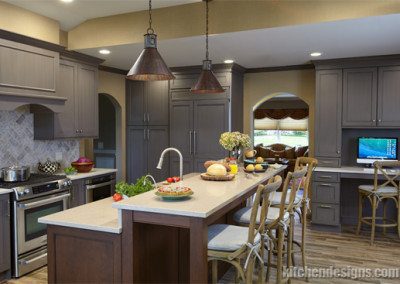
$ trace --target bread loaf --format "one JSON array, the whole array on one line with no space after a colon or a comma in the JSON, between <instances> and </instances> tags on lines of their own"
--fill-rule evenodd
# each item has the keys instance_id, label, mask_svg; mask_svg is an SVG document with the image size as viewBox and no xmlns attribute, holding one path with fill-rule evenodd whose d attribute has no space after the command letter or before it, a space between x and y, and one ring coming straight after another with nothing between
<instances>
[{"instance_id":1,"label":"bread loaf","mask_svg":"<svg viewBox=\"0 0 400 284\"><path fill-rule=\"evenodd\" d=\"M226 167L221 164L217 163L213 164L207 168L207 174L211 176L225 176L227 173Z\"/></svg>"}]
</instances>

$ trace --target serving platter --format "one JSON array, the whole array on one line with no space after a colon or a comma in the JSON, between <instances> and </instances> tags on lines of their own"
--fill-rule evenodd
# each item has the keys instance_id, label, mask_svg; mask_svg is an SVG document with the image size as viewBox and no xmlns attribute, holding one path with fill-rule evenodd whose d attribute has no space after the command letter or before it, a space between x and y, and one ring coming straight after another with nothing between
<instances>
[{"instance_id":1,"label":"serving platter","mask_svg":"<svg viewBox=\"0 0 400 284\"><path fill-rule=\"evenodd\" d=\"M235 175L233 174L229 174L222 176L212 176L206 173L201 173L200 175L203 180L214 181L230 181L234 179L235 177Z\"/></svg>"}]
</instances>

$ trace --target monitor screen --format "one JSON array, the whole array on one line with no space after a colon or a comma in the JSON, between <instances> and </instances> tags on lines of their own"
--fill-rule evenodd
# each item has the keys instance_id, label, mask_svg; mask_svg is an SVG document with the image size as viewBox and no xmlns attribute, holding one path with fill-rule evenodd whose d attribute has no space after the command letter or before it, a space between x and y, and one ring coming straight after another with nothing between
<instances>
[{"instance_id":1,"label":"monitor screen","mask_svg":"<svg viewBox=\"0 0 400 284\"><path fill-rule=\"evenodd\" d=\"M382 138L360 137L358 140L358 159L386 160L397 160L397 138Z\"/></svg>"}]
</instances>

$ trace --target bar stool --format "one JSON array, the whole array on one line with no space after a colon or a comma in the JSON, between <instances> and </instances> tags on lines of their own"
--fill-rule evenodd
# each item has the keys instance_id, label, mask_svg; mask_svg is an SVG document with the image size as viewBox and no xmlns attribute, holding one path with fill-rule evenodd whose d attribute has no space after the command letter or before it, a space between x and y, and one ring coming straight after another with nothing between
<instances>
[{"instance_id":1,"label":"bar stool","mask_svg":"<svg viewBox=\"0 0 400 284\"><path fill-rule=\"evenodd\" d=\"M298 170L302 168L307 168L307 173L303 180L301 185L299 186L303 188L303 193L301 197L296 194L294 202L294 211L299 214L302 226L301 242L294 240L294 244L298 246L300 250L298 251L293 251L292 260L294 264L294 253L301 253L302 259L302 265L305 272L306 266L306 246L305 241L307 220L307 215L309 208L309 190L313 172L318 163L317 159L309 157L300 157L296 159L295 170ZM273 200L271 200L271 206L275 207L279 207L281 202L281 192L277 192L274 196ZM286 199L286 206L289 202L289 193ZM294 222L291 225L293 231Z\"/></svg>"},{"instance_id":2,"label":"bar stool","mask_svg":"<svg viewBox=\"0 0 400 284\"><path fill-rule=\"evenodd\" d=\"M282 185L282 179L279 175L270 179L266 186L260 185L257 190L255 197L255 202L251 209L248 228L244 227L224 224L217 224L209 226L208 231L208 261L212 261L212 282L217 283L217 270L218 260L232 264L236 268L238 277L247 283L252 283L252 278L256 261L258 259L263 272L263 238L268 207L269 194L277 190ZM258 281L263 283L262 274ZM244 260L244 266L241 265L241 260Z\"/></svg>"},{"instance_id":3,"label":"bar stool","mask_svg":"<svg viewBox=\"0 0 400 284\"><path fill-rule=\"evenodd\" d=\"M271 245L273 243L277 253L277 283L281 282L283 277L282 273L283 265L283 257L284 253L283 249L283 245L286 231L288 235L287 250L291 256L291 237L292 235L289 229L290 227L290 214L296 193L300 183L299 180L306 175L306 169L291 173L290 171L286 177L283 187L282 194L282 204L279 208L271 207L268 210L266 221L266 234L264 234L264 243L267 247L268 251L268 264L267 277L268 279L271 263L272 249ZM250 215L251 207L244 207L236 212L232 218L240 225L248 226L250 222ZM296 189L291 191L291 195L289 198L289 203L287 207L286 200L289 186ZM277 230L277 237L273 236L272 231ZM288 266L292 265L291 262L288 258ZM256 200L254 204L258 204ZM263 274L263 268L261 272Z\"/></svg>"},{"instance_id":4,"label":"bar stool","mask_svg":"<svg viewBox=\"0 0 400 284\"><path fill-rule=\"evenodd\" d=\"M376 161L374 164L374 185L359 185L359 196L358 225L356 234L359 235L362 223L366 224L371 226L371 235L370 244L372 245L374 241L376 227L382 227L384 235L386 234L386 228L391 227L397 227L398 236L400 237L400 208L399 204L400 196L400 187L399 182L395 180L400 176L400 161ZM397 208L397 221L386 218L386 212L387 202L390 198L394 201ZM363 204L365 199L369 200L372 208L372 216L363 216ZM376 212L380 202L383 202L383 217L376 217ZM379 185L379 173L384 177L386 181ZM375 220L382 220L382 224L377 224Z\"/></svg>"}]
</instances>

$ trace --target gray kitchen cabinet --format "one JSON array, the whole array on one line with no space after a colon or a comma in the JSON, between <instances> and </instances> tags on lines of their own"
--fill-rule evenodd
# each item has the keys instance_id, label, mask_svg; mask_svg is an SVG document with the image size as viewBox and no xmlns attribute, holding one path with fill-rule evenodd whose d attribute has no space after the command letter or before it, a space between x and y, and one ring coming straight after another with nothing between
<instances>
[{"instance_id":1,"label":"gray kitchen cabinet","mask_svg":"<svg viewBox=\"0 0 400 284\"><path fill-rule=\"evenodd\" d=\"M31 110L34 114L34 140L46 140L66 138L94 138L98 136L98 96L97 92L98 72L98 67L67 59L60 60L59 82L60 81L58 92L63 96L67 98L64 111L60 113L55 113L51 111L35 105L31 106Z\"/></svg>"},{"instance_id":2,"label":"gray kitchen cabinet","mask_svg":"<svg viewBox=\"0 0 400 284\"><path fill-rule=\"evenodd\" d=\"M343 69L343 112L342 123L343 127L367 127L376 126L377 122L376 112L377 110L377 92L378 68L357 68L353 69Z\"/></svg>"},{"instance_id":3,"label":"gray kitchen cabinet","mask_svg":"<svg viewBox=\"0 0 400 284\"><path fill-rule=\"evenodd\" d=\"M129 183L134 183L139 178L145 175L149 174L153 175L156 181L161 181L167 178L169 174L169 161L167 155L165 158L162 170L156 169L161 153L164 149L168 147L169 138L168 127L166 126L129 126L127 133L127 179Z\"/></svg>"},{"instance_id":4,"label":"gray kitchen cabinet","mask_svg":"<svg viewBox=\"0 0 400 284\"><path fill-rule=\"evenodd\" d=\"M60 96L57 85L58 81L59 57L59 53L52 51L15 42L3 39L0 39L0 56L1 60L0 69L0 90L3 96L15 96L33 98L42 96L52 98Z\"/></svg>"},{"instance_id":5,"label":"gray kitchen cabinet","mask_svg":"<svg viewBox=\"0 0 400 284\"><path fill-rule=\"evenodd\" d=\"M126 80L127 118L127 125L168 125L169 111L169 86L168 81L154 81L150 82L134 81Z\"/></svg>"},{"instance_id":6,"label":"gray kitchen cabinet","mask_svg":"<svg viewBox=\"0 0 400 284\"><path fill-rule=\"evenodd\" d=\"M342 131L341 127L342 95L342 69L335 69L331 70L318 70L316 73L316 98L315 103L316 107L315 118L315 157L336 158L338 161L339 166L340 164L341 150L341 139Z\"/></svg>"},{"instance_id":7,"label":"gray kitchen cabinet","mask_svg":"<svg viewBox=\"0 0 400 284\"><path fill-rule=\"evenodd\" d=\"M400 105L400 66L390 66L388 67L379 67L378 84L378 123L377 123L379 127L400 127L400 117L399 113Z\"/></svg>"},{"instance_id":8,"label":"gray kitchen cabinet","mask_svg":"<svg viewBox=\"0 0 400 284\"><path fill-rule=\"evenodd\" d=\"M72 180L72 186L70 200L70 208L76 207L81 205L85 204L86 195L85 190L85 180L83 179Z\"/></svg>"},{"instance_id":9,"label":"gray kitchen cabinet","mask_svg":"<svg viewBox=\"0 0 400 284\"><path fill-rule=\"evenodd\" d=\"M11 214L10 209L10 194L2 194L0 197L0 280L1 278L1 274L11 269L11 246L10 233L11 235L10 228L10 218Z\"/></svg>"}]
</instances>

